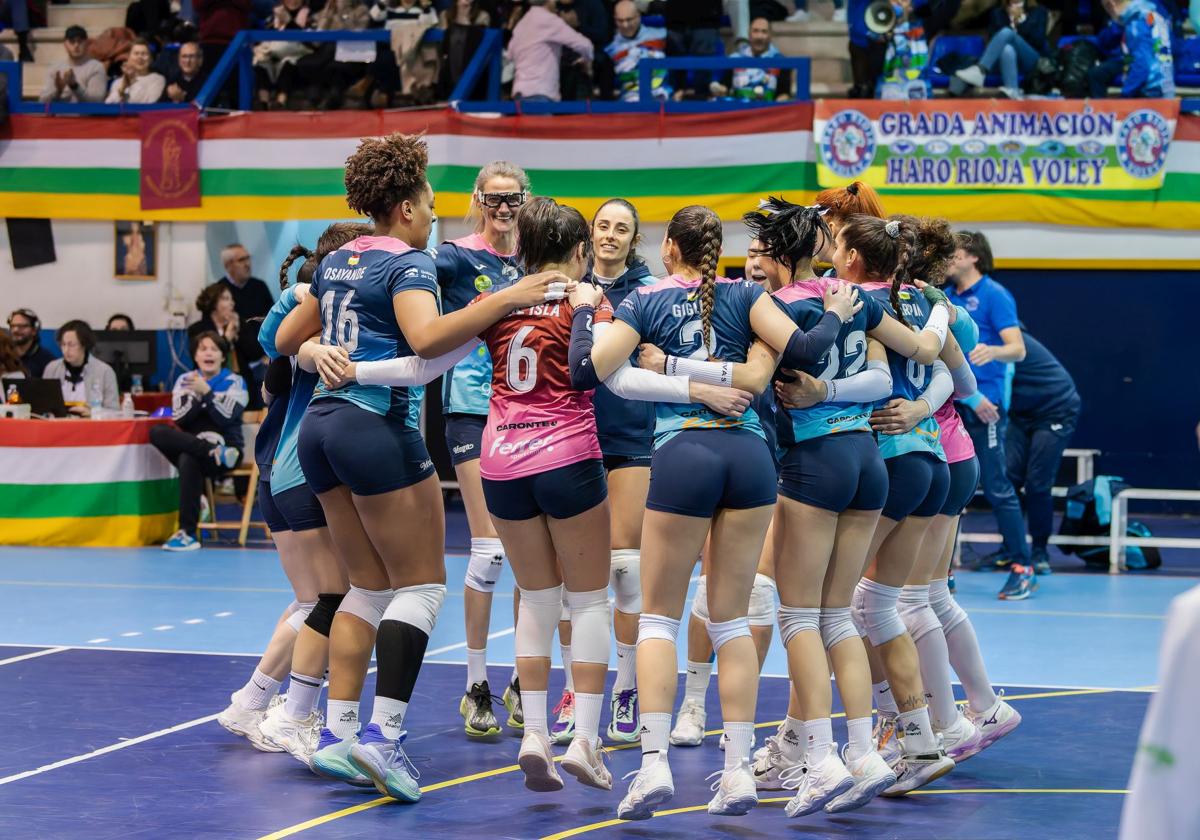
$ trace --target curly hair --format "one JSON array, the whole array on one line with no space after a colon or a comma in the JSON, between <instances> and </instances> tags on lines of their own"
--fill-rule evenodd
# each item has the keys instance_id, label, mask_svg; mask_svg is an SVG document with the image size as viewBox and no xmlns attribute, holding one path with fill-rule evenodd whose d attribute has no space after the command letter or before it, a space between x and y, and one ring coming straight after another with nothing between
<instances>
[{"instance_id":1,"label":"curly hair","mask_svg":"<svg viewBox=\"0 0 1200 840\"><path fill-rule=\"evenodd\" d=\"M715 303L716 285L716 274L723 238L722 221L712 209L698 205L692 205L683 208L675 213L667 227L667 235L678 247L684 264L698 270L701 275L699 294L701 308L702 336L705 348L711 353L712 316Z\"/></svg>"},{"instance_id":2,"label":"curly hair","mask_svg":"<svg viewBox=\"0 0 1200 840\"><path fill-rule=\"evenodd\" d=\"M764 246L763 255L784 265L793 276L798 265L805 261L810 261L832 235L818 208L793 204L779 198L769 197L757 211L744 214L743 220L753 239L759 240Z\"/></svg>"},{"instance_id":3,"label":"curly hair","mask_svg":"<svg viewBox=\"0 0 1200 840\"><path fill-rule=\"evenodd\" d=\"M897 276L909 281L917 279L936 286L944 282L946 269L954 257L957 247L957 240L947 220L930 217L915 217L908 215L892 215L892 219L900 221L905 227L910 227L915 233L915 244L897 271Z\"/></svg>"},{"instance_id":4,"label":"curly hair","mask_svg":"<svg viewBox=\"0 0 1200 840\"><path fill-rule=\"evenodd\" d=\"M586 220L575 208L559 204L549 197L536 197L522 207L517 217L518 247L517 257L529 273L538 271L548 264L564 262L581 243L590 248L590 234Z\"/></svg>"},{"instance_id":5,"label":"curly hair","mask_svg":"<svg viewBox=\"0 0 1200 840\"><path fill-rule=\"evenodd\" d=\"M227 286L221 282L217 282L204 287L198 295L195 301L195 305L197 309L203 316L210 317L223 293L230 293Z\"/></svg>"},{"instance_id":6,"label":"curly hair","mask_svg":"<svg viewBox=\"0 0 1200 840\"><path fill-rule=\"evenodd\" d=\"M826 211L826 219L840 223L843 222L853 215L862 214L884 219L885 213L879 195L871 186L861 181L855 181L843 188L830 188L818 193L814 203Z\"/></svg>"},{"instance_id":7,"label":"curly hair","mask_svg":"<svg viewBox=\"0 0 1200 840\"><path fill-rule=\"evenodd\" d=\"M636 249L640 235L640 216L635 206L627 200L622 198L612 198L605 201L597 210L592 219L591 228L594 232L597 217L607 206L616 205L628 210L633 220L633 236L630 247L625 259L625 264L628 268L643 262L642 258L637 254Z\"/></svg>"},{"instance_id":8,"label":"curly hair","mask_svg":"<svg viewBox=\"0 0 1200 840\"><path fill-rule=\"evenodd\" d=\"M346 161L344 178L347 205L355 212L377 220L384 219L403 201L416 199L427 183L428 149L422 135L406 135L396 132L385 137L363 139L356 150Z\"/></svg>"}]
</instances>

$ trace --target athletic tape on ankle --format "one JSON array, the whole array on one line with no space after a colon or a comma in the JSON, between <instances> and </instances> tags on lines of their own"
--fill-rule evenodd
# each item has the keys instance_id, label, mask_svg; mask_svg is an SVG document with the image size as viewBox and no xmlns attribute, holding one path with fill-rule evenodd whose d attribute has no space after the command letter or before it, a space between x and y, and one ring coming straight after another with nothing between
<instances>
[{"instance_id":1,"label":"athletic tape on ankle","mask_svg":"<svg viewBox=\"0 0 1200 840\"><path fill-rule=\"evenodd\" d=\"M287 617L286 622L294 632L299 633L300 629L316 605L316 602L296 602L299 607Z\"/></svg>"},{"instance_id":2,"label":"athletic tape on ankle","mask_svg":"<svg viewBox=\"0 0 1200 840\"><path fill-rule=\"evenodd\" d=\"M814 607L792 607L781 604L778 611L778 619L781 640L785 648L795 636L802 632L809 631L820 634L820 608Z\"/></svg>"},{"instance_id":3,"label":"athletic tape on ankle","mask_svg":"<svg viewBox=\"0 0 1200 840\"><path fill-rule=\"evenodd\" d=\"M607 588L584 592L565 592L571 611L571 657L573 662L608 664L610 651L610 611L607 598Z\"/></svg>"},{"instance_id":4,"label":"athletic tape on ankle","mask_svg":"<svg viewBox=\"0 0 1200 840\"><path fill-rule=\"evenodd\" d=\"M826 650L832 650L835 646L848 639L855 639L860 638L859 632L851 617L849 607L823 607L820 611L820 628L822 640Z\"/></svg>"},{"instance_id":5,"label":"athletic tape on ankle","mask_svg":"<svg viewBox=\"0 0 1200 840\"><path fill-rule=\"evenodd\" d=\"M542 590L520 590L521 600L518 616L515 639L515 652L517 657L539 657L550 658L554 635L563 607L563 588L562 585Z\"/></svg>"},{"instance_id":6,"label":"athletic tape on ankle","mask_svg":"<svg viewBox=\"0 0 1200 840\"><path fill-rule=\"evenodd\" d=\"M671 642L673 645L676 641L680 624L679 620L655 614L642 613L639 618L638 633L638 645L647 640L656 639Z\"/></svg>"},{"instance_id":7,"label":"athletic tape on ankle","mask_svg":"<svg viewBox=\"0 0 1200 840\"><path fill-rule=\"evenodd\" d=\"M353 615L368 623L373 627L377 628L394 594L393 589L375 590L366 590L352 585L336 611Z\"/></svg>"},{"instance_id":8,"label":"athletic tape on ankle","mask_svg":"<svg viewBox=\"0 0 1200 840\"><path fill-rule=\"evenodd\" d=\"M616 609L621 612L632 615L640 614L642 607L642 599L640 581L640 549L618 549L611 552L610 571L610 584L614 592Z\"/></svg>"},{"instance_id":9,"label":"athletic tape on ankle","mask_svg":"<svg viewBox=\"0 0 1200 840\"><path fill-rule=\"evenodd\" d=\"M748 613L749 625L754 626L770 626L774 624L776 619L776 585L773 579L763 574L756 574L750 597Z\"/></svg>"},{"instance_id":10,"label":"athletic tape on ankle","mask_svg":"<svg viewBox=\"0 0 1200 840\"><path fill-rule=\"evenodd\" d=\"M740 637L751 637L750 626L747 617L743 616L724 622L706 622L706 628L715 653L717 652L726 644Z\"/></svg>"}]
</instances>

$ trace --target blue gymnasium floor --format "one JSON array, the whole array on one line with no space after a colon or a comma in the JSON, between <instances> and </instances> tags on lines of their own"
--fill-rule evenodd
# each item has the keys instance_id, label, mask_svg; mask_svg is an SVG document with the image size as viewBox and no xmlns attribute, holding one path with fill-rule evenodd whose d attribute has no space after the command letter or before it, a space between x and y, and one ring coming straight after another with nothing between
<instances>
[{"instance_id":1,"label":"blue gymnasium floor","mask_svg":"<svg viewBox=\"0 0 1200 840\"><path fill-rule=\"evenodd\" d=\"M843 817L784 818L781 794L769 794L761 808L741 819L710 818L702 809L710 795L704 777L722 765L714 736L700 748L671 752L677 788L672 807L647 824L618 824L612 819L624 782L609 794L569 784L559 795L526 792L514 763L518 741L507 733L491 743L468 742L456 712L464 678L461 592L450 592L408 715L410 755L420 770L426 796L410 807L319 779L286 755L261 754L214 723L230 692L244 682L280 610L291 598L273 551L210 548L187 556L148 550L7 549L0 552L0 585L8 597L0 635L0 715L6 747L0 754L0 837L305 837L416 836L421 832L447 837L692 837L697 832L742 839L774 836L926 838L1115 838L1133 751L1155 673L1158 642L1168 601L1196 582L1184 577L1061 575L1047 578L1031 601L1008 604L994 600L1002 575L964 572L958 576L960 601L972 615L993 675L1025 718L1017 732L924 791L901 801L881 801ZM510 595L495 599L489 661L513 662ZM786 680L771 676L760 684L760 738L780 718L786 701ZM610 767L617 779L638 765L636 748L610 751ZM764 670L770 676L785 673L782 652L776 641ZM710 732L720 727L715 678L708 696ZM449 580L461 581L466 558L450 556ZM492 686L503 686L510 668L498 664L491 669Z\"/></svg>"}]
</instances>

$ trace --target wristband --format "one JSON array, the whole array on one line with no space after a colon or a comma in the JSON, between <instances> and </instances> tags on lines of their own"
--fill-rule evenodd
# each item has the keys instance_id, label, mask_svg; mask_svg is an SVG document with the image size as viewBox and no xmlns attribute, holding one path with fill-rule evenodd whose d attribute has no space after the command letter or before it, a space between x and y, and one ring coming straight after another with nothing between
<instances>
[{"instance_id":1,"label":"wristband","mask_svg":"<svg viewBox=\"0 0 1200 840\"><path fill-rule=\"evenodd\" d=\"M731 387L733 383L733 363L720 361L704 361L673 356L668 356L664 364L664 373L669 376L686 376L695 381L723 387Z\"/></svg>"},{"instance_id":2,"label":"wristband","mask_svg":"<svg viewBox=\"0 0 1200 840\"><path fill-rule=\"evenodd\" d=\"M927 301L932 305L942 304L948 306L950 305L947 297L943 291L931 285L926 285L922 291Z\"/></svg>"},{"instance_id":3,"label":"wristband","mask_svg":"<svg viewBox=\"0 0 1200 840\"><path fill-rule=\"evenodd\" d=\"M928 331L934 334L938 338L939 344L939 350L944 345L948 331L949 310L946 305L935 305L924 326L922 331Z\"/></svg>"}]
</instances>

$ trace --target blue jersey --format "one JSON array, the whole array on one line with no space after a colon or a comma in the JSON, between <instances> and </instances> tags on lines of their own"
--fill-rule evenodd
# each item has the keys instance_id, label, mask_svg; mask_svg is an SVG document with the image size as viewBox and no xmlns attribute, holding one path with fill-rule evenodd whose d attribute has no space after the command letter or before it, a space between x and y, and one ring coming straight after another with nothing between
<instances>
[{"instance_id":1,"label":"blue jersey","mask_svg":"<svg viewBox=\"0 0 1200 840\"><path fill-rule=\"evenodd\" d=\"M600 444L604 455L630 458L649 457L653 444L655 424L655 410L652 404L639 400L628 400L617 396L601 383L595 390L593 401ZM615 281L607 281L590 273L584 280L598 284L604 289L605 295L615 309L636 289L655 281L645 263L638 263L628 269ZM636 366L637 356L636 351L629 361Z\"/></svg>"},{"instance_id":2,"label":"blue jersey","mask_svg":"<svg viewBox=\"0 0 1200 840\"><path fill-rule=\"evenodd\" d=\"M516 281L521 275L515 256L497 254L481 235L477 233L461 239L445 242L436 249L436 263L437 281L441 290L442 312L448 314L464 308L480 293L501 289ZM460 362L443 379L443 412L487 415L492 383L492 360L486 345L482 344Z\"/></svg>"},{"instance_id":3,"label":"blue jersey","mask_svg":"<svg viewBox=\"0 0 1200 840\"><path fill-rule=\"evenodd\" d=\"M311 292L319 303L322 329L321 344L342 346L354 362L383 360L415 355L395 320L393 299L399 292L425 290L436 297L439 292L433 258L427 252L414 249L395 237L373 236L357 238L326 257L315 272ZM313 399L345 399L366 410L394 419L413 429L417 429L424 387L368 386L352 383L331 392L319 383Z\"/></svg>"},{"instance_id":4,"label":"blue jersey","mask_svg":"<svg viewBox=\"0 0 1200 840\"><path fill-rule=\"evenodd\" d=\"M1033 419L1047 418L1056 419L1074 416L1081 409L1081 400L1072 377L1055 356L1037 339L1025 332L1023 336L1026 348L1026 357L1020 362L1016 363L1009 409L1011 416Z\"/></svg>"},{"instance_id":5,"label":"blue jersey","mask_svg":"<svg viewBox=\"0 0 1200 840\"><path fill-rule=\"evenodd\" d=\"M711 357L733 362L744 362L753 339L749 318L750 309L764 291L751 281L717 278L711 324L710 347L704 348L699 293L700 281L672 276L643 287L625 298L615 313L615 318L628 324L647 342L655 344L667 355L705 359ZM660 447L681 431L692 429L742 428L765 438L758 414L751 407L739 419L717 414L702 404L661 404L656 404L655 448Z\"/></svg>"},{"instance_id":6,"label":"blue jersey","mask_svg":"<svg viewBox=\"0 0 1200 840\"><path fill-rule=\"evenodd\" d=\"M817 365L804 369L805 373L825 381L846 378L863 370L867 363L867 333L878 325L883 316L883 310L873 297L862 295L863 306L847 324L842 324L836 340ZM869 418L874 406L870 404L846 402L825 402L803 409L788 409L789 423L780 423L781 445L788 446L827 434L855 431L870 431ZM818 278L788 285L773 293L774 300L797 325L806 332L814 328L824 315L823 295L827 284L839 282L835 279Z\"/></svg>"},{"instance_id":7,"label":"blue jersey","mask_svg":"<svg viewBox=\"0 0 1200 840\"><path fill-rule=\"evenodd\" d=\"M263 475L269 478L272 494L280 493L306 482L299 462L297 446L300 423L320 381L318 374L304 371L293 363L293 376L291 386L286 400L277 399L268 410L268 421L275 415L279 415L277 439L271 450L271 464L269 470L262 470L262 461L258 462ZM279 299L265 317L259 330L259 341L269 358L273 360L280 356L276 346L276 336L279 326L290 311L295 308L294 286L282 291ZM260 427L260 440L263 432Z\"/></svg>"},{"instance_id":8,"label":"blue jersey","mask_svg":"<svg viewBox=\"0 0 1200 840\"><path fill-rule=\"evenodd\" d=\"M978 327L979 343L995 346L1004 344L999 331L1012 327L1019 327L1016 304L1010 292L986 274L969 289L960 292L949 283L944 290L952 303L966 309ZM978 391L997 406L1005 406L1005 386L1008 365L1004 362L993 361L980 365L970 364L976 377Z\"/></svg>"},{"instance_id":9,"label":"blue jersey","mask_svg":"<svg viewBox=\"0 0 1200 840\"><path fill-rule=\"evenodd\" d=\"M940 441L940 427L932 416L920 422L910 431L901 435L876 435L880 450L885 459L912 452L930 452L945 462L946 456ZM932 366L920 364L897 353L889 348L887 355L893 386L892 396L887 399L898 398L915 401L929 385L932 378ZM899 290L898 295L903 317L916 332L924 327L932 308L922 293L914 287L905 285ZM896 315L890 301L890 284L882 282L861 284L860 291L876 300L888 314ZM878 404L881 408L889 401L884 399Z\"/></svg>"}]
</instances>

